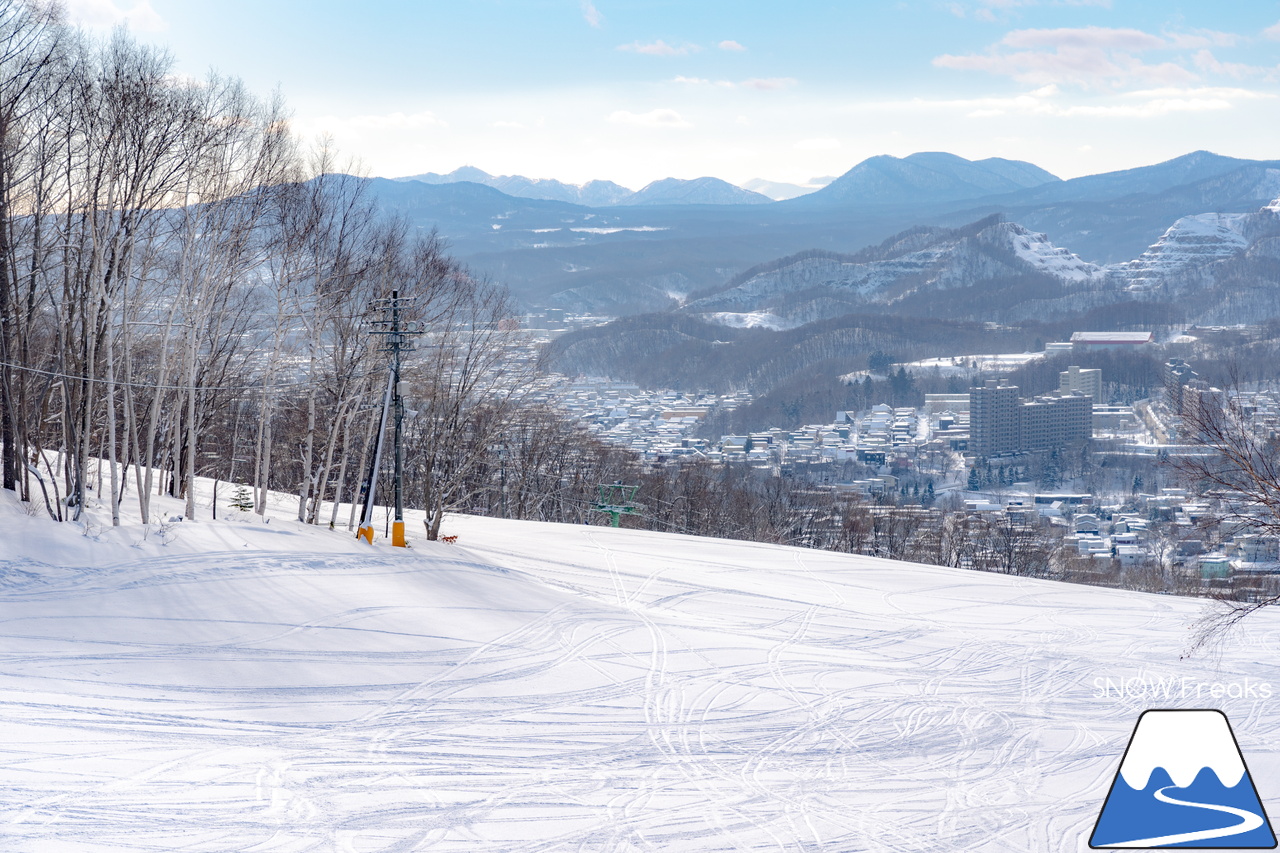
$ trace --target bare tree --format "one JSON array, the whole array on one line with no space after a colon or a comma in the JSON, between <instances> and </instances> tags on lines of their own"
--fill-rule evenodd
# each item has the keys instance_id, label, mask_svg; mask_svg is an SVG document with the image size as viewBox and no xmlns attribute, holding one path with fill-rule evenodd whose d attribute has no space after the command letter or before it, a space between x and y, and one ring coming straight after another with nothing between
<instances>
[{"instance_id":1,"label":"bare tree","mask_svg":"<svg viewBox=\"0 0 1280 853\"><path fill-rule=\"evenodd\" d=\"M1203 385L1171 386L1166 392L1178 415L1186 438L1204 446L1207 453L1174 457L1172 464L1195 491L1213 499L1213 518L1218 528L1280 537L1280 438L1273 431L1255 423L1248 397L1234 373L1224 390ZM1201 643L1228 630L1245 617L1261 609L1280 604L1280 594L1272 588L1253 593L1252 600L1229 602L1208 617L1202 626Z\"/></svg>"},{"instance_id":2,"label":"bare tree","mask_svg":"<svg viewBox=\"0 0 1280 853\"><path fill-rule=\"evenodd\" d=\"M0 0L0 362L5 366L0 371L0 488L21 490L26 497L23 456L27 443L27 390L34 376L14 369L25 364L26 330L34 305L26 310L20 298L17 228L20 218L40 214L42 206L38 189L47 186L38 180L47 161L33 155L47 137L45 120L51 117L46 107L57 93L63 33L56 7L13 0Z\"/></svg>"},{"instance_id":3,"label":"bare tree","mask_svg":"<svg viewBox=\"0 0 1280 853\"><path fill-rule=\"evenodd\" d=\"M466 503L473 495L476 481L471 475L505 434L518 398L532 376L532 364L515 358L516 331L511 319L512 310L507 291L455 268L431 283L435 288L434 298L424 301L432 329L414 364L403 373L411 384L410 403L418 413L410 419L407 431L412 448L409 462L419 482L422 507L427 511L427 537L437 538L445 509Z\"/></svg>"}]
</instances>

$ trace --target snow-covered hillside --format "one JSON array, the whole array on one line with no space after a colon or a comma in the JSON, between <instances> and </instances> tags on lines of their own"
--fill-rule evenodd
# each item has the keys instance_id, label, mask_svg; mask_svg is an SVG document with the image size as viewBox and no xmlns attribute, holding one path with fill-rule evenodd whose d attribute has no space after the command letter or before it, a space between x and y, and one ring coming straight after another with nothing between
<instances>
[{"instance_id":1,"label":"snow-covered hillside","mask_svg":"<svg viewBox=\"0 0 1280 853\"><path fill-rule=\"evenodd\" d=\"M1219 707L1229 715L1265 804L1280 813L1280 615L1262 612L1215 656L1180 661L1203 602L1067 585L773 546L632 531L454 517L444 527L457 544L416 542L410 551L359 545L348 535L277 519L170 523L163 529L73 527L26 515L8 496L0 504L0 708L4 722L0 818L7 851L718 851L1078 851L1085 843L1139 713L1147 707ZM1183 678L1166 699L1132 683L1107 695L1107 678Z\"/></svg>"},{"instance_id":2,"label":"snow-covered hillside","mask_svg":"<svg viewBox=\"0 0 1280 853\"><path fill-rule=\"evenodd\" d=\"M1181 218L1164 233L1161 238L1137 259L1114 267L1114 271L1129 290L1140 291L1157 287L1196 268L1203 268L1216 261L1235 256L1246 249L1250 243L1244 231L1252 214L1207 213Z\"/></svg>"},{"instance_id":3,"label":"snow-covered hillside","mask_svg":"<svg viewBox=\"0 0 1280 853\"><path fill-rule=\"evenodd\" d=\"M778 326L791 325L846 313L865 304L889 305L914 297L928 298L939 291L980 286L1033 273L1075 288L1105 282L1106 271L1016 223L996 220L981 221L965 229L914 229L863 253L864 257L810 256L761 272L733 286L687 303L683 309L724 325L734 325L738 316L765 314L782 318ZM835 301L823 309L814 304Z\"/></svg>"}]
</instances>

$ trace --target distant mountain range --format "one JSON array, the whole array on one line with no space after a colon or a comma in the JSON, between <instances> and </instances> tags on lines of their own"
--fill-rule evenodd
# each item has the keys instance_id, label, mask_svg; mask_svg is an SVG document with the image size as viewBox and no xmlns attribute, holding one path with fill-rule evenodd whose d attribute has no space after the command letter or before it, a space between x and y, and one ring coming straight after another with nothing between
<instances>
[{"instance_id":1,"label":"distant mountain range","mask_svg":"<svg viewBox=\"0 0 1280 853\"><path fill-rule=\"evenodd\" d=\"M1104 267L1088 262L1024 227L994 215L959 228L915 227L852 255L812 250L760 264L717 287L689 295L677 309L626 317L559 337L548 349L549 365L560 372L610 376L655 387L688 388L749 388L757 396L755 421L737 423L736 429L755 429L767 423L799 425L840 407L844 375L865 368L873 351L893 352L904 360L981 352L1028 352L1080 330L1159 330L1188 323L1210 325L1277 323L1280 311L1280 199L1251 213L1204 213L1178 219L1137 259Z\"/></svg>"},{"instance_id":2,"label":"distant mountain range","mask_svg":"<svg viewBox=\"0 0 1280 853\"><path fill-rule=\"evenodd\" d=\"M914 240L953 240L948 236L998 213L1002 227L968 237L973 263L1001 252L999 239L1013 240L1015 223L1038 246L1074 256L1080 264L1106 270L1105 280L1129 268L1133 294L1141 290L1138 262L1168 278L1162 260L1205 236L1163 236L1176 224L1189 229L1200 215L1252 215L1280 195L1280 161L1242 160L1201 151L1150 166L1064 180L1028 163L994 158L972 161L942 152L867 159L821 189L773 204L763 195L713 179L657 181L636 193L602 180L578 186L516 176L494 177L470 166L447 175L426 174L407 181L371 180L370 187L383 206L398 212L420 227L438 229L453 253L477 271L507 284L522 304L619 315L670 309L724 291L747 271L802 252L890 265L901 259L862 257L895 235L911 232ZM1270 243L1255 239L1249 225L1240 237L1256 268ZM770 313L774 308L706 304L704 313ZM1058 278L1025 266L1026 258L1009 268L1056 289ZM788 323L831 312L797 308L799 297L789 297ZM928 292L903 280L900 306ZM1067 285L1076 295L1097 284L1094 277ZM935 274L921 266L916 273L927 278ZM1247 264L1230 253L1231 264ZM1209 265L1217 271L1224 255Z\"/></svg>"},{"instance_id":3,"label":"distant mountain range","mask_svg":"<svg viewBox=\"0 0 1280 853\"><path fill-rule=\"evenodd\" d=\"M610 181L594 180L582 185L567 184L554 179L532 179L517 175L509 176L495 176L471 166L463 166L447 174L427 173L393 179L402 182L413 181L433 185L469 182L487 186L513 197L560 201L591 206L606 206L614 204L633 194L631 190Z\"/></svg>"},{"instance_id":4,"label":"distant mountain range","mask_svg":"<svg viewBox=\"0 0 1280 853\"><path fill-rule=\"evenodd\" d=\"M925 200L933 202L983 197L1060 181L1055 176L1029 163L998 158L974 161L943 152L923 152L900 158L883 155L865 160L840 177L814 178L806 185L755 179L740 187L710 176L688 180L672 178L657 180L634 192L611 181L593 180L579 186L552 179L531 179L520 175L496 176L468 165L446 174L432 172L392 179L400 182L413 181L434 185L463 182L479 183L515 197L562 201L596 207L636 205L699 204L757 204L803 197L811 204L903 204Z\"/></svg>"},{"instance_id":5,"label":"distant mountain range","mask_svg":"<svg viewBox=\"0 0 1280 853\"><path fill-rule=\"evenodd\" d=\"M774 201L769 196L733 185L717 178L705 177L689 180L668 178L652 182L636 192L610 181L593 180L581 185L568 184L552 179L530 179L523 176L493 176L475 167L465 166L447 174L428 173L393 179L399 182L417 182L434 185L468 182L483 185L514 197L568 202L593 207L685 204L712 205L758 204Z\"/></svg>"},{"instance_id":6,"label":"distant mountain range","mask_svg":"<svg viewBox=\"0 0 1280 853\"><path fill-rule=\"evenodd\" d=\"M693 294L678 310L728 327L790 328L855 312L883 312L909 316L1014 322L1064 317L1123 301L1142 300L1168 303L1191 321L1213 323L1251 322L1280 314L1280 201L1251 213L1207 213L1179 218L1139 258L1104 266L1085 261L1045 237L996 214L958 229L919 226L896 235L878 245L850 255L813 251L772 261L742 273L720 287Z\"/></svg>"}]
</instances>

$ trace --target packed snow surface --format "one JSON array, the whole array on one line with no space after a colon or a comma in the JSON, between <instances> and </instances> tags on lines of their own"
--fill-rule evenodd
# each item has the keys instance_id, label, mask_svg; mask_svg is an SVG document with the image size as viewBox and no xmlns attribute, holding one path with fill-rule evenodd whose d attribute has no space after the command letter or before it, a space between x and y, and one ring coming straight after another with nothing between
<instances>
[{"instance_id":1,"label":"packed snow surface","mask_svg":"<svg viewBox=\"0 0 1280 853\"><path fill-rule=\"evenodd\" d=\"M1265 804L1280 814L1280 690L1261 698L1258 684L1280 685L1280 620L1262 612L1212 655L1180 660L1203 602L750 543L602 528L450 517L444 528L456 544L415 541L409 551L357 543L345 531L310 528L280 518L83 528L28 515L0 499L0 777L3 850L21 853L104 851L808 851L1079 851L1086 843L1135 722L1146 707L1222 708L1230 718Z\"/></svg>"}]
</instances>

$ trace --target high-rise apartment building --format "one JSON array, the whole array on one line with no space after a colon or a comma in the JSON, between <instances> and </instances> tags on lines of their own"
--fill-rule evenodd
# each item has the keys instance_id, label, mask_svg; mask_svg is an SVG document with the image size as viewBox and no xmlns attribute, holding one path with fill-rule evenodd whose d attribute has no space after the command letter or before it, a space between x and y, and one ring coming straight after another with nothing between
<instances>
[{"instance_id":1,"label":"high-rise apartment building","mask_svg":"<svg viewBox=\"0 0 1280 853\"><path fill-rule=\"evenodd\" d=\"M980 456L1051 450L1092 438L1092 397L1080 391L1025 399L1018 398L1018 386L1004 385L997 380L986 380L984 386L970 388L970 450Z\"/></svg>"},{"instance_id":2,"label":"high-rise apartment building","mask_svg":"<svg viewBox=\"0 0 1280 853\"><path fill-rule=\"evenodd\" d=\"M989 456L1015 451L1018 441L1018 387L1001 384L998 380L986 380L983 386L970 388L970 450L981 456Z\"/></svg>"}]
</instances>

